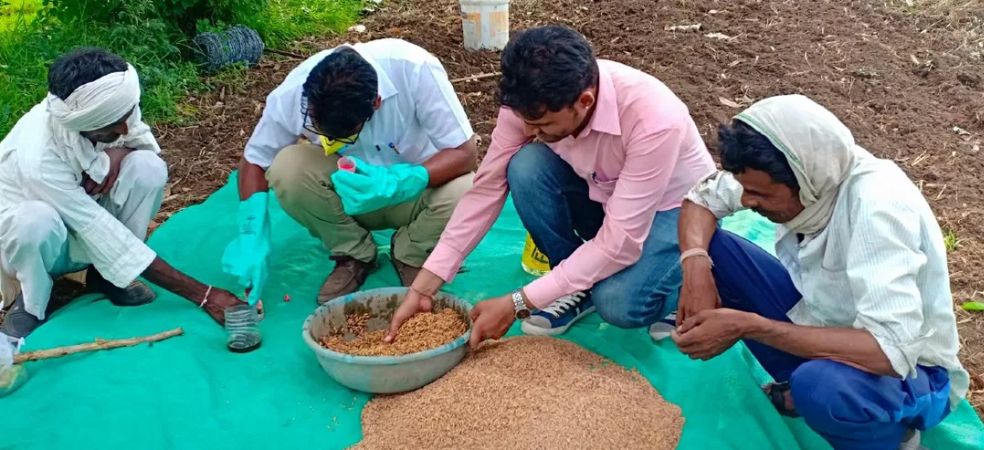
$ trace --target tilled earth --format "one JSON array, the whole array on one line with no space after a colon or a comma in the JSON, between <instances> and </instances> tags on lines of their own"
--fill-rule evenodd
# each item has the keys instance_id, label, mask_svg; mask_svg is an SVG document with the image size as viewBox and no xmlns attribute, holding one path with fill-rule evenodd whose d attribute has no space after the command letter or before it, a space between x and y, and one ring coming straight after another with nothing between
<instances>
[{"instance_id":1,"label":"tilled earth","mask_svg":"<svg viewBox=\"0 0 984 450\"><path fill-rule=\"evenodd\" d=\"M567 24L587 35L599 56L632 65L659 77L687 103L710 148L716 148L716 127L753 101L776 94L801 93L812 97L836 113L854 132L859 143L878 156L895 160L923 190L944 229L958 243L949 256L955 303L984 298L984 285L979 268L984 261L984 213L981 150L984 140L984 37L962 32L960 18L901 13L874 1L780 1L758 0L713 1L599 0L512 0L510 15L514 30L542 24ZM241 81L191 100L189 106L197 110L193 126L165 126L157 130L170 165L171 182L160 221L187 205L199 202L225 183L261 113L265 97L300 60L289 56L271 55ZM454 79L493 73L498 70L498 55L493 52L469 52L462 48L459 12L456 0L391 0L364 19L367 32L297 42L291 51L301 56L342 43L392 37L410 40L437 55ZM487 76L475 81L455 81L457 91L486 147L496 114L497 77ZM957 308L963 344L962 359L975 378L970 400L980 409L984 404L984 313L974 316ZM700 24L688 31L671 27Z\"/></svg>"}]
</instances>

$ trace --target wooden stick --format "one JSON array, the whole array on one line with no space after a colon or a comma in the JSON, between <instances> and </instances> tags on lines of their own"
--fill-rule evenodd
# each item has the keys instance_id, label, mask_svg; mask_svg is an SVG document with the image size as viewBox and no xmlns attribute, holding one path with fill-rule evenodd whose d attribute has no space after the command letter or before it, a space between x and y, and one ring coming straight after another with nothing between
<instances>
[{"instance_id":1,"label":"wooden stick","mask_svg":"<svg viewBox=\"0 0 984 450\"><path fill-rule=\"evenodd\" d=\"M295 53L279 50L267 48L264 48L264 52L271 53L279 55L293 58L298 59L306 59L306 56Z\"/></svg>"},{"instance_id":2,"label":"wooden stick","mask_svg":"<svg viewBox=\"0 0 984 450\"><path fill-rule=\"evenodd\" d=\"M161 341L176 336L183 334L183 329L179 327L171 330L148 336L112 340L96 339L94 342L23 353L16 355L14 359L15 364L32 361L61 357L66 355L84 352L112 349L133 346L144 343Z\"/></svg>"},{"instance_id":3,"label":"wooden stick","mask_svg":"<svg viewBox=\"0 0 984 450\"><path fill-rule=\"evenodd\" d=\"M475 81L483 79L490 78L501 75L501 72L492 72L486 73L478 74L460 78L449 80L453 83L469 81Z\"/></svg>"}]
</instances>

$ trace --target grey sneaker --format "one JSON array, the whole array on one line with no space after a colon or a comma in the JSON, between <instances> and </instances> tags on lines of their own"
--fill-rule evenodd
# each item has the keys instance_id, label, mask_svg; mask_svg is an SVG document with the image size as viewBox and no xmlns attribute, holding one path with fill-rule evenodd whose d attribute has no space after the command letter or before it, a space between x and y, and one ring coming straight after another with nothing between
<instances>
[{"instance_id":1,"label":"grey sneaker","mask_svg":"<svg viewBox=\"0 0 984 450\"><path fill-rule=\"evenodd\" d=\"M899 450L930 450L925 447L921 445L921 432L916 429L910 429L907 433L905 437L899 447Z\"/></svg>"},{"instance_id":2,"label":"grey sneaker","mask_svg":"<svg viewBox=\"0 0 984 450\"><path fill-rule=\"evenodd\" d=\"M0 332L15 338L22 338L27 336L39 326L43 321L29 313L25 309L25 304L22 293L16 297L11 309L7 313L0 328Z\"/></svg>"},{"instance_id":3,"label":"grey sneaker","mask_svg":"<svg viewBox=\"0 0 984 450\"><path fill-rule=\"evenodd\" d=\"M676 328L676 313L673 313L651 325L649 329L649 334L654 341L658 342L670 337L672 333Z\"/></svg>"}]
</instances>

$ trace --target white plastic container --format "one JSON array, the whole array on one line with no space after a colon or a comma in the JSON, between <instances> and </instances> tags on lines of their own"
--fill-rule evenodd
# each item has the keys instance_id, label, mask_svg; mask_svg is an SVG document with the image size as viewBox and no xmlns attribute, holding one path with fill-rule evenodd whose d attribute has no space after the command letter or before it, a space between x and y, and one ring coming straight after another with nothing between
<instances>
[{"instance_id":1,"label":"white plastic container","mask_svg":"<svg viewBox=\"0 0 984 450\"><path fill-rule=\"evenodd\" d=\"M464 46L468 50L502 50L508 42L509 36L509 0L460 0Z\"/></svg>"}]
</instances>

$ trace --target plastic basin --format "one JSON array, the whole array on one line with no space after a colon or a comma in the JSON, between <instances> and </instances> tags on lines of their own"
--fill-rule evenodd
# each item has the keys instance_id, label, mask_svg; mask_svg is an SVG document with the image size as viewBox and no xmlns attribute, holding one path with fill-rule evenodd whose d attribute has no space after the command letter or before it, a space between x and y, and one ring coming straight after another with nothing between
<instances>
[{"instance_id":1,"label":"plastic basin","mask_svg":"<svg viewBox=\"0 0 984 450\"><path fill-rule=\"evenodd\" d=\"M328 375L339 383L352 389L377 394L406 392L419 388L439 378L459 363L465 354L472 326L469 316L470 304L449 294L441 293L435 296L434 309L452 308L458 312L469 325L465 334L442 346L420 352L397 356L358 356L336 352L322 347L317 340L331 331L345 326L345 315L368 313L372 316L367 325L369 332L388 328L389 321L406 292L407 288L379 288L354 293L334 299L320 307L303 323L302 338L313 351L320 365Z\"/></svg>"}]
</instances>

